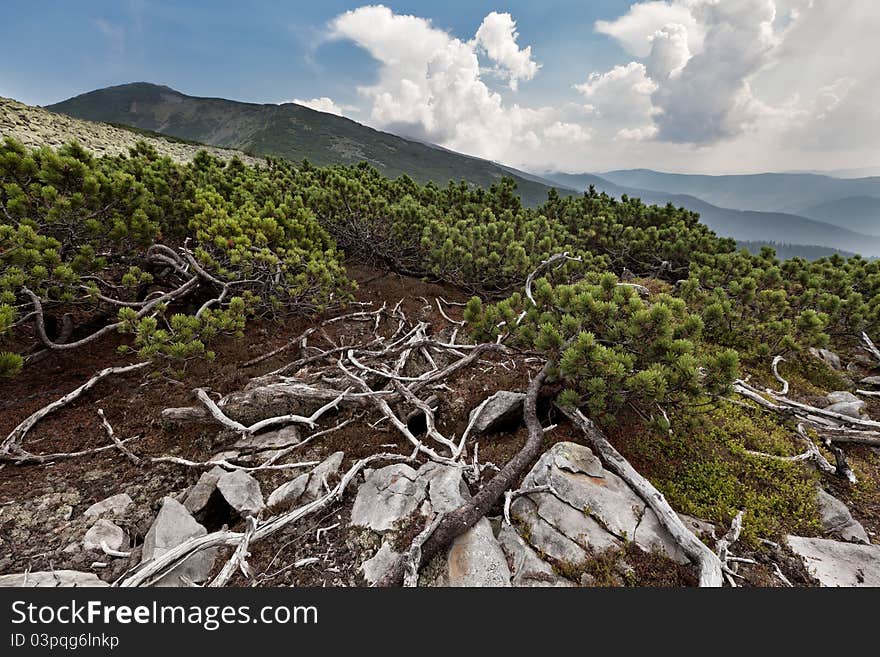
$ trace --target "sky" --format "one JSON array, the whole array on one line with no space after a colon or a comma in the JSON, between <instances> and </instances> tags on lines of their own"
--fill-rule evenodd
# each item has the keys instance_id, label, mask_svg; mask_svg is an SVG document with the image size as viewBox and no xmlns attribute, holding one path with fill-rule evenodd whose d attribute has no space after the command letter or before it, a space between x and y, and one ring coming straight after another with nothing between
<instances>
[{"instance_id":1,"label":"sky","mask_svg":"<svg viewBox=\"0 0 880 657\"><path fill-rule=\"evenodd\" d=\"M532 171L593 172L627 168L706 173L852 169L880 166L880 3L875 0L593 0L394 2L373 5L339 0L301 2L161 0L81 0L77 1L1 0L0 5L0 94L31 104L48 104L98 88L140 80L164 84L187 94L263 103L298 102L387 131Z\"/></svg>"}]
</instances>

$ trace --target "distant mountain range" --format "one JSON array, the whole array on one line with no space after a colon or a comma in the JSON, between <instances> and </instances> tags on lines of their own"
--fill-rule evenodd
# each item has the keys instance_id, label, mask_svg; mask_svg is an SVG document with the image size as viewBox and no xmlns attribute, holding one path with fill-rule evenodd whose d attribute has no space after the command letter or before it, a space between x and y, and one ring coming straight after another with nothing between
<instances>
[{"instance_id":1,"label":"distant mountain range","mask_svg":"<svg viewBox=\"0 0 880 657\"><path fill-rule=\"evenodd\" d=\"M857 232L831 223L789 213L734 209L717 206L693 195L681 193L672 193L617 184L606 179L606 174L566 174L548 173L543 176L557 184L583 190L593 185L596 189L617 197L625 195L653 204L664 205L668 203L700 213L701 221L717 233L744 242L770 243L820 246L843 252L859 253L869 257L880 257L880 237ZM625 172L613 172L613 176L620 180L626 179ZM779 174L765 174L772 177ZM762 176L749 176L758 179Z\"/></svg>"},{"instance_id":2,"label":"distant mountain range","mask_svg":"<svg viewBox=\"0 0 880 657\"><path fill-rule=\"evenodd\" d=\"M390 178L405 174L422 183L433 181L445 186L450 180L464 180L486 188L507 175L515 178L524 203L534 206L544 201L552 184L493 163L376 130L339 116L316 111L294 103L276 104L252 104L216 98L201 98L186 95L168 87L146 83L133 83L94 91L48 106L49 110L82 119L130 126L212 145L238 149L256 155L270 155L299 161L305 159L319 166L342 163L351 164L366 160Z\"/></svg>"},{"instance_id":3,"label":"distant mountain range","mask_svg":"<svg viewBox=\"0 0 880 657\"><path fill-rule=\"evenodd\" d=\"M646 169L577 174L551 173L530 173L378 131L345 118L316 111L296 104L251 104L216 98L191 97L167 87L146 83L134 83L94 91L48 106L49 110L82 119L124 125L210 145L238 149L254 155L270 155L296 160L307 159L318 165L367 161L392 178L406 173L420 182L434 181L444 186L449 180L465 180L474 185L486 187L509 175L514 178L526 206L539 205L553 186L563 193L584 192L590 185L615 197L626 195L654 204L674 204L700 213L703 222L719 234L732 237L754 249L762 244L807 245L819 247L806 252L818 254L834 251L880 257L880 177L849 179L809 173L798 173L719 176L662 173Z\"/></svg>"}]
</instances>

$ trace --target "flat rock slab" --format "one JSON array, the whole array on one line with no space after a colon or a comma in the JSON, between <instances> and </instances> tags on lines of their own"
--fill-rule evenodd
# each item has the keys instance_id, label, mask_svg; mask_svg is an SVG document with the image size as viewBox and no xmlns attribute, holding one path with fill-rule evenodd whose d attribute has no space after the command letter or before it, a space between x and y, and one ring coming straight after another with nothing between
<instances>
[{"instance_id":1,"label":"flat rock slab","mask_svg":"<svg viewBox=\"0 0 880 657\"><path fill-rule=\"evenodd\" d=\"M880 545L862 545L819 538L810 538L789 536L787 540L790 547L804 562L807 568L819 581L822 586L831 587L880 587Z\"/></svg>"},{"instance_id":2,"label":"flat rock slab","mask_svg":"<svg viewBox=\"0 0 880 657\"><path fill-rule=\"evenodd\" d=\"M417 472L407 464L393 464L371 471L359 488L351 513L351 525L369 528L379 533L387 532L397 528L399 522L411 516L419 507L425 499L427 482L424 477L419 477Z\"/></svg>"},{"instance_id":3,"label":"flat rock slab","mask_svg":"<svg viewBox=\"0 0 880 657\"><path fill-rule=\"evenodd\" d=\"M236 470L229 472L225 472L217 481L217 488L231 507L243 517L259 514L265 508L265 504L259 483L254 477L242 470Z\"/></svg>"},{"instance_id":4,"label":"flat rock slab","mask_svg":"<svg viewBox=\"0 0 880 657\"><path fill-rule=\"evenodd\" d=\"M871 377L866 377L861 380L862 384L870 386L875 386L880 387L880 376L869 376Z\"/></svg>"},{"instance_id":5,"label":"flat rock slab","mask_svg":"<svg viewBox=\"0 0 880 657\"><path fill-rule=\"evenodd\" d=\"M538 555L522 538L512 526L506 524L500 529L498 540L507 558L509 567L512 574L511 583L513 587L572 587L573 583L558 575L547 562L541 559Z\"/></svg>"},{"instance_id":6,"label":"flat rock slab","mask_svg":"<svg viewBox=\"0 0 880 657\"><path fill-rule=\"evenodd\" d=\"M99 579L96 574L70 570L57 570L55 571L45 571L0 575L0 587L109 587L107 583Z\"/></svg>"},{"instance_id":7,"label":"flat rock slab","mask_svg":"<svg viewBox=\"0 0 880 657\"><path fill-rule=\"evenodd\" d=\"M575 443L562 442L556 444L544 453L522 483L523 488L550 485L553 492L535 493L518 498L511 506L512 516L527 529L528 540L537 551L572 565L581 565L589 558L589 554L622 545L630 540L645 551L661 553L680 563L689 563L685 554L659 522L656 516L622 479L605 469L589 448Z\"/></svg>"},{"instance_id":8,"label":"flat rock slab","mask_svg":"<svg viewBox=\"0 0 880 657\"><path fill-rule=\"evenodd\" d=\"M847 542L853 542L865 544L870 544L870 540L863 526L855 520L847 506L841 501L820 488L818 494L818 499L821 524L826 534L833 536Z\"/></svg>"},{"instance_id":9,"label":"flat rock slab","mask_svg":"<svg viewBox=\"0 0 880 657\"><path fill-rule=\"evenodd\" d=\"M102 541L109 550L119 551L127 545L127 538L124 530L114 523L104 518L99 518L95 523L86 533L83 540L83 548L89 550L102 551Z\"/></svg>"},{"instance_id":10,"label":"flat rock slab","mask_svg":"<svg viewBox=\"0 0 880 657\"><path fill-rule=\"evenodd\" d=\"M469 420L474 422L472 431L476 433L487 433L495 430L500 426L511 422L517 418L521 418L524 401L526 396L524 393L505 391L499 391L490 397L482 404L470 412Z\"/></svg>"},{"instance_id":11,"label":"flat rock slab","mask_svg":"<svg viewBox=\"0 0 880 657\"><path fill-rule=\"evenodd\" d=\"M133 502L132 498L127 493L121 493L107 498L89 506L83 514L87 517L99 517L106 514L118 516L123 515Z\"/></svg>"},{"instance_id":12,"label":"flat rock slab","mask_svg":"<svg viewBox=\"0 0 880 657\"><path fill-rule=\"evenodd\" d=\"M245 436L234 443L232 447L242 453L252 453L261 452L269 450L279 450L301 443L301 436L299 431L295 425L290 425L275 431L271 431L256 435Z\"/></svg>"},{"instance_id":13,"label":"flat rock slab","mask_svg":"<svg viewBox=\"0 0 880 657\"><path fill-rule=\"evenodd\" d=\"M207 530L191 516L184 506L172 498L166 497L158 514L144 540L141 563L157 558L189 539L207 534ZM155 586L173 587L186 585L182 578L198 583L207 579L214 564L216 554L216 550L210 549L195 554L187 559L167 575L156 582Z\"/></svg>"}]
</instances>

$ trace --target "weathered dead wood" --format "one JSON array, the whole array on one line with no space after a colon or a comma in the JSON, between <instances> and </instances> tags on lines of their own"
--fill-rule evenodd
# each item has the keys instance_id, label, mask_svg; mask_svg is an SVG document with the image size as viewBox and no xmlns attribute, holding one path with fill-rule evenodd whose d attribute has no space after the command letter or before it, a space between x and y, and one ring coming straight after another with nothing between
<instances>
[{"instance_id":1,"label":"weathered dead wood","mask_svg":"<svg viewBox=\"0 0 880 657\"><path fill-rule=\"evenodd\" d=\"M255 532L257 528L257 520L252 516L248 516L246 523L246 529L238 545L230 558L224 565L220 572L209 584L208 587L222 587L226 585L236 570L240 569L244 577L250 578L250 569L246 559L249 555L248 548Z\"/></svg>"},{"instance_id":2,"label":"weathered dead wood","mask_svg":"<svg viewBox=\"0 0 880 657\"><path fill-rule=\"evenodd\" d=\"M212 417L223 425L237 432L245 434L253 434L272 426L292 424L303 424L313 429L317 426L317 420L330 410L336 409L348 393L350 388L340 393L332 400L307 417L293 414L268 418L257 422L248 427L228 417L208 395L204 389L199 388L194 391L195 395L204 405Z\"/></svg>"},{"instance_id":3,"label":"weathered dead wood","mask_svg":"<svg viewBox=\"0 0 880 657\"><path fill-rule=\"evenodd\" d=\"M877 348L866 332L862 332L862 339L866 346L868 351L880 362L880 349Z\"/></svg>"},{"instance_id":4,"label":"weathered dead wood","mask_svg":"<svg viewBox=\"0 0 880 657\"><path fill-rule=\"evenodd\" d=\"M142 460L130 451L118 437L116 436L111 424L110 424L105 415L103 409L98 408L97 412L102 422L102 424L109 438L120 451L136 466L141 466Z\"/></svg>"},{"instance_id":5,"label":"weathered dead wood","mask_svg":"<svg viewBox=\"0 0 880 657\"><path fill-rule=\"evenodd\" d=\"M777 394L784 396L788 395L790 387L788 380L782 377L779 372L778 367L780 363L786 360L781 356L776 356L773 360L771 366L774 376L782 385L782 389Z\"/></svg>"},{"instance_id":6,"label":"weathered dead wood","mask_svg":"<svg viewBox=\"0 0 880 657\"><path fill-rule=\"evenodd\" d=\"M719 587L723 584L722 564L717 555L713 552L687 528L660 492L646 479L639 474L631 465L611 444L595 424L578 410L557 406L586 436L608 469L622 478L654 512L661 524L681 547L687 556L698 565L700 587Z\"/></svg>"},{"instance_id":7,"label":"weathered dead wood","mask_svg":"<svg viewBox=\"0 0 880 657\"><path fill-rule=\"evenodd\" d=\"M538 456L543 441L544 433L537 415L537 401L538 395L552 365L548 362L529 384L524 405L524 417L528 432L526 443L514 457L504 465L501 469L475 496L455 510L443 515L430 534L423 542L417 570L422 568L425 564L460 535L476 524L486 514ZM377 582L377 586L399 586L403 581L407 566L406 556L402 556L388 569L383 577Z\"/></svg>"},{"instance_id":8,"label":"weathered dead wood","mask_svg":"<svg viewBox=\"0 0 880 657\"><path fill-rule=\"evenodd\" d=\"M105 378L117 374L122 374L144 368L148 366L149 362L142 362L126 366L105 368L99 372L86 382L61 398L45 406L32 414L13 429L0 446L0 457L7 455L20 446L28 431L42 419L75 400Z\"/></svg>"}]
</instances>

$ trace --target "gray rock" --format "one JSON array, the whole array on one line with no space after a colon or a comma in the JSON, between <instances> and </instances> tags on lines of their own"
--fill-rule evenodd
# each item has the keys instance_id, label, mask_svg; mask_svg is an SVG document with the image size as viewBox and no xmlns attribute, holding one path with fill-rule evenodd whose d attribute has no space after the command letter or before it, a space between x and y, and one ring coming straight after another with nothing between
<instances>
[{"instance_id":1,"label":"gray rock","mask_svg":"<svg viewBox=\"0 0 880 657\"><path fill-rule=\"evenodd\" d=\"M872 376L861 379L861 383L868 386L873 386L880 387L880 376Z\"/></svg>"},{"instance_id":2,"label":"gray rock","mask_svg":"<svg viewBox=\"0 0 880 657\"><path fill-rule=\"evenodd\" d=\"M509 587L511 575L505 554L494 534L491 524L487 518L481 518L475 525L455 539L447 551L444 584L455 587ZM462 471L458 468L442 466L431 463L420 468L418 475L428 480L429 499L433 513L445 513L455 510L471 496L462 478Z\"/></svg>"},{"instance_id":3,"label":"gray rock","mask_svg":"<svg viewBox=\"0 0 880 657\"><path fill-rule=\"evenodd\" d=\"M859 400L855 402L843 402L835 403L827 407L825 410L833 412L858 419L862 417L862 413L866 407L866 402Z\"/></svg>"},{"instance_id":4,"label":"gray rock","mask_svg":"<svg viewBox=\"0 0 880 657\"><path fill-rule=\"evenodd\" d=\"M530 544L540 552L575 565L584 563L581 554L620 546L630 540L645 551L662 553L680 563L687 563L688 559L679 546L660 524L653 511L617 476L604 468L589 448L573 443L557 443L543 455L523 481L523 488L550 484L553 492L527 495L534 508L534 518L528 505L518 499L511 507L513 516L528 526ZM555 534L561 535L578 546L578 551ZM535 518L544 521L547 527L535 522Z\"/></svg>"},{"instance_id":5,"label":"gray rock","mask_svg":"<svg viewBox=\"0 0 880 657\"><path fill-rule=\"evenodd\" d=\"M257 515L264 509L265 505L259 483L254 477L242 470L235 470L223 474L217 482L217 488L232 508L242 516Z\"/></svg>"},{"instance_id":6,"label":"gray rock","mask_svg":"<svg viewBox=\"0 0 880 657\"><path fill-rule=\"evenodd\" d=\"M123 515L128 508L133 502L131 497L125 493L121 493L107 498L90 506L83 514L87 517L99 517L106 514L111 514L117 516Z\"/></svg>"},{"instance_id":7,"label":"gray rock","mask_svg":"<svg viewBox=\"0 0 880 657\"><path fill-rule=\"evenodd\" d=\"M880 545L862 545L831 540L830 539L789 536L787 540L793 552L799 556L813 576L817 578L822 586L831 587L880 587Z\"/></svg>"},{"instance_id":8,"label":"gray rock","mask_svg":"<svg viewBox=\"0 0 880 657\"><path fill-rule=\"evenodd\" d=\"M473 433L484 433L493 431L500 425L512 421L516 418L522 416L522 410L526 394L507 391L500 391L489 397L481 409L479 406L471 411L469 421L474 420Z\"/></svg>"},{"instance_id":9,"label":"gray rock","mask_svg":"<svg viewBox=\"0 0 880 657\"><path fill-rule=\"evenodd\" d=\"M245 436L234 443L232 447L242 453L252 453L261 452L269 450L278 450L298 444L301 440L300 432L295 425L289 425L276 431L271 431L256 435Z\"/></svg>"},{"instance_id":10,"label":"gray rock","mask_svg":"<svg viewBox=\"0 0 880 657\"><path fill-rule=\"evenodd\" d=\"M296 503L302 496L309 481L310 473L302 473L293 479L283 484L274 490L269 496L266 506L274 511L282 511L293 508Z\"/></svg>"},{"instance_id":11,"label":"gray rock","mask_svg":"<svg viewBox=\"0 0 880 657\"><path fill-rule=\"evenodd\" d=\"M503 525L499 532L498 540L506 556L512 573L511 584L515 587L567 587L574 586L571 582L557 575L550 565L541 559L535 551L523 540L511 525Z\"/></svg>"},{"instance_id":12,"label":"gray rock","mask_svg":"<svg viewBox=\"0 0 880 657\"><path fill-rule=\"evenodd\" d=\"M372 586L376 584L395 562L401 553L394 551L387 541L383 541L381 547L373 557L362 564L362 569L364 574L364 578L368 585Z\"/></svg>"},{"instance_id":13,"label":"gray rock","mask_svg":"<svg viewBox=\"0 0 880 657\"><path fill-rule=\"evenodd\" d=\"M460 535L454 540L447 553L447 577L448 585L454 587L509 587L511 576L506 557L492 531L489 521L484 517L466 532Z\"/></svg>"},{"instance_id":14,"label":"gray rock","mask_svg":"<svg viewBox=\"0 0 880 657\"><path fill-rule=\"evenodd\" d=\"M11 587L106 587L110 585L99 579L96 574L69 570L57 570L53 571L45 571L0 575L0 588Z\"/></svg>"},{"instance_id":15,"label":"gray rock","mask_svg":"<svg viewBox=\"0 0 880 657\"><path fill-rule=\"evenodd\" d=\"M344 452L340 451L332 454L311 471L300 475L276 488L270 495L266 505L276 511L286 510L292 508L297 504L304 504L314 500L326 493L325 480L329 486L333 476L337 474L344 458Z\"/></svg>"},{"instance_id":16,"label":"gray rock","mask_svg":"<svg viewBox=\"0 0 880 657\"><path fill-rule=\"evenodd\" d=\"M847 391L836 391L828 393L826 397L830 405L831 404L854 402L861 402L860 398Z\"/></svg>"},{"instance_id":17,"label":"gray rock","mask_svg":"<svg viewBox=\"0 0 880 657\"><path fill-rule=\"evenodd\" d=\"M120 527L106 519L100 518L95 523L86 533L83 540L83 548L89 550L102 551L102 542L104 542L109 549L118 551L123 549L127 543L127 538L125 533Z\"/></svg>"},{"instance_id":18,"label":"gray rock","mask_svg":"<svg viewBox=\"0 0 880 657\"><path fill-rule=\"evenodd\" d=\"M308 483L305 492L305 501L311 501L320 497L326 494L325 481L329 483L333 476L337 474L344 459L344 452L338 451L328 457L311 471Z\"/></svg>"},{"instance_id":19,"label":"gray rock","mask_svg":"<svg viewBox=\"0 0 880 657\"><path fill-rule=\"evenodd\" d=\"M821 360L833 369L838 371L842 370L841 360L837 354L829 350L825 349L810 348L809 352L815 357Z\"/></svg>"},{"instance_id":20,"label":"gray rock","mask_svg":"<svg viewBox=\"0 0 880 657\"><path fill-rule=\"evenodd\" d=\"M716 540L716 528L714 524L708 521L685 514L681 513L677 513L678 517L686 527L698 537Z\"/></svg>"},{"instance_id":21,"label":"gray rock","mask_svg":"<svg viewBox=\"0 0 880 657\"><path fill-rule=\"evenodd\" d=\"M868 536L862 525L854 519L846 504L820 488L818 492L818 498L821 524L827 534L848 542L853 542L865 544L871 544Z\"/></svg>"},{"instance_id":22,"label":"gray rock","mask_svg":"<svg viewBox=\"0 0 880 657\"><path fill-rule=\"evenodd\" d=\"M527 496L520 496L511 504L511 517L525 528L528 542L543 554L563 564L582 565L589 559L589 555L580 545L543 519L537 514L537 505Z\"/></svg>"},{"instance_id":23,"label":"gray rock","mask_svg":"<svg viewBox=\"0 0 880 657\"><path fill-rule=\"evenodd\" d=\"M351 525L367 527L381 533L395 529L398 523L413 514L419 507L425 498L427 481L425 477L419 477L416 471L407 464L392 464L376 470L372 471L358 490L351 513Z\"/></svg>"},{"instance_id":24,"label":"gray rock","mask_svg":"<svg viewBox=\"0 0 880 657\"><path fill-rule=\"evenodd\" d=\"M171 549L192 538L205 535L208 531L192 517L184 506L170 497L165 497L161 508L147 534L143 542L141 563L160 557ZM207 579L214 564L216 551L212 549L195 553L167 575L156 582L155 586L173 587L186 585L182 578L198 583Z\"/></svg>"},{"instance_id":25,"label":"gray rock","mask_svg":"<svg viewBox=\"0 0 880 657\"><path fill-rule=\"evenodd\" d=\"M211 497L217 489L217 482L226 472L223 468L216 466L210 470L203 473L197 482L187 494L183 503L186 508L191 514L196 515L205 510Z\"/></svg>"}]
</instances>

